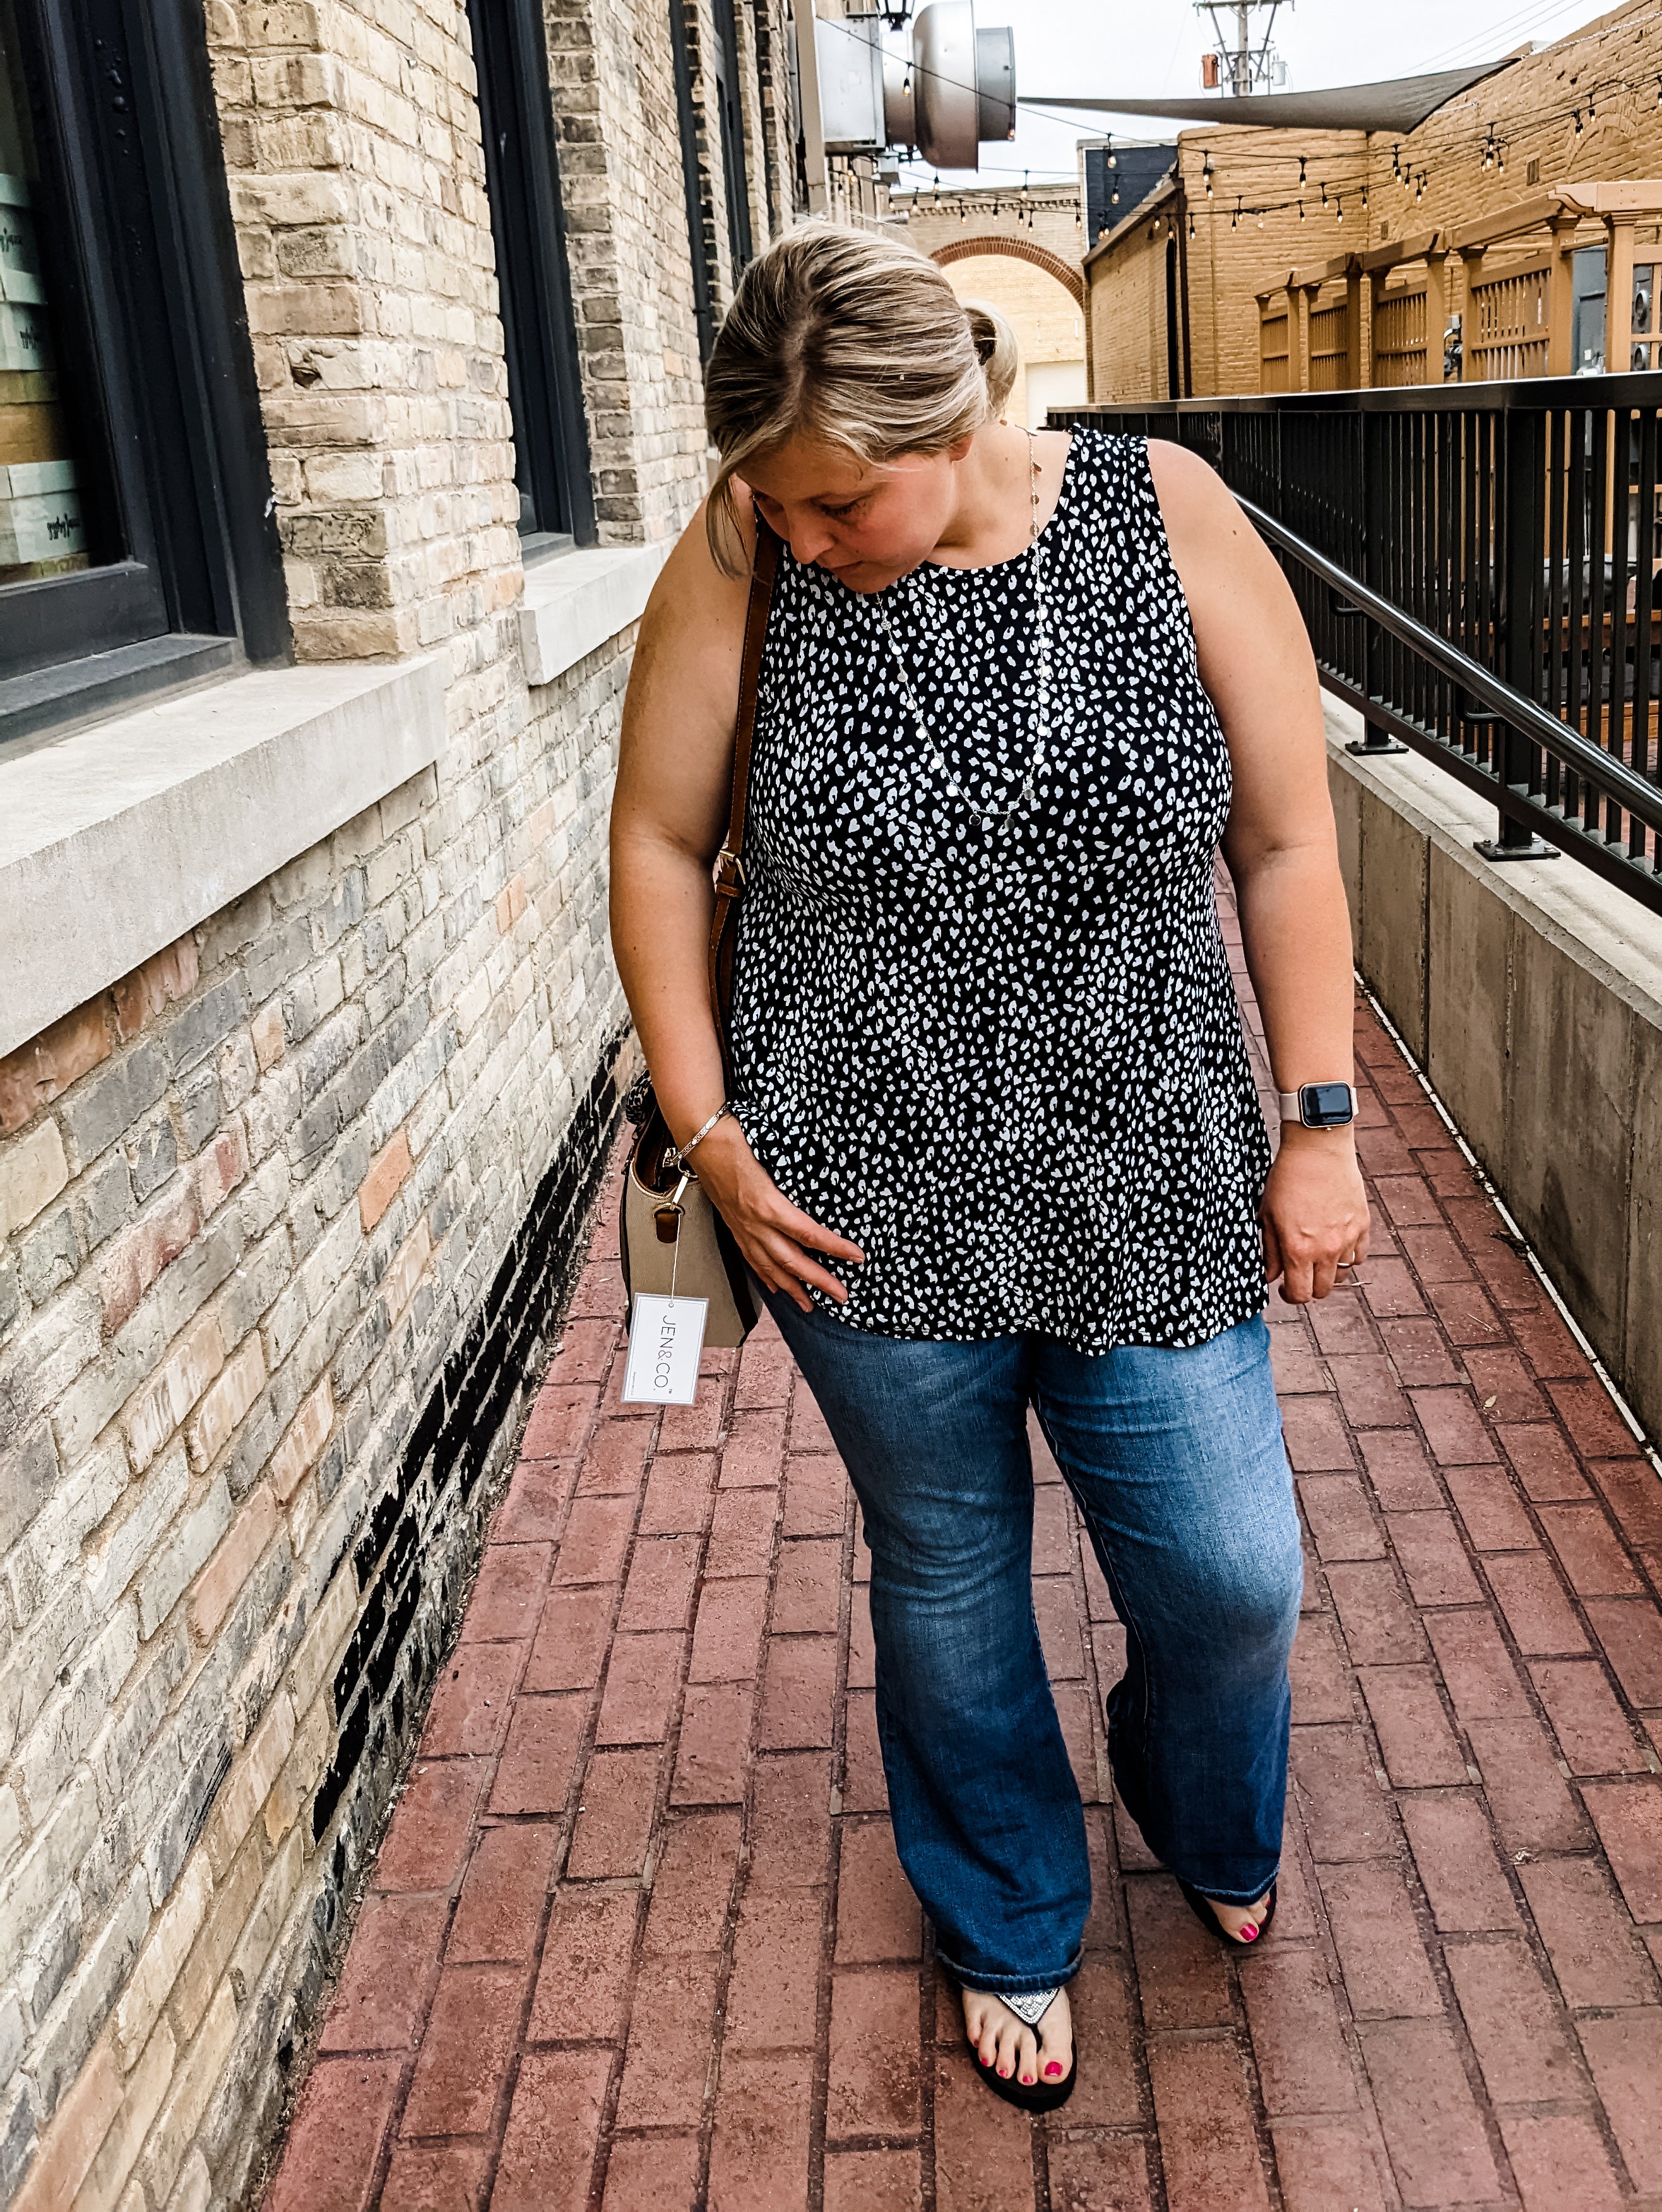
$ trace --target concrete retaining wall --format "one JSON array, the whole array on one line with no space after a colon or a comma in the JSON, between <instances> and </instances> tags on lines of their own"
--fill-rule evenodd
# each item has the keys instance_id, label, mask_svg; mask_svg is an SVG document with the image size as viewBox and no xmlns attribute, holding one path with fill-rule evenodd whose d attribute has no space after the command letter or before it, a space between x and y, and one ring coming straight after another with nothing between
<instances>
[{"instance_id":1,"label":"concrete retaining wall","mask_svg":"<svg viewBox=\"0 0 1662 2212\"><path fill-rule=\"evenodd\" d=\"M1570 860L1493 865L1476 855L1473 842L1495 834L1495 812L1435 767L1410 755L1360 761L1343 749L1362 727L1350 710L1329 701L1330 775L1359 968L1391 1015L1651 1436L1662 1432L1662 921Z\"/></svg>"}]
</instances>

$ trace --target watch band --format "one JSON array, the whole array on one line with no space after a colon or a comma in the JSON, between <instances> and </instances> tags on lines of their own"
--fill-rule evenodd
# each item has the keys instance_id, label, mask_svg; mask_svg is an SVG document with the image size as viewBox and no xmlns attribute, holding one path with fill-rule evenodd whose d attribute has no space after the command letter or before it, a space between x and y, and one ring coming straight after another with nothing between
<instances>
[{"instance_id":1,"label":"watch band","mask_svg":"<svg viewBox=\"0 0 1662 2212\"><path fill-rule=\"evenodd\" d=\"M1336 1083L1303 1085L1297 1091L1278 1092L1280 1115L1282 1121L1297 1122L1307 1127L1343 1127L1355 1120L1357 1110L1357 1099L1354 1085ZM1305 1092L1312 1091L1342 1091L1347 1094L1349 1112L1340 1118L1312 1119L1306 1111Z\"/></svg>"}]
</instances>

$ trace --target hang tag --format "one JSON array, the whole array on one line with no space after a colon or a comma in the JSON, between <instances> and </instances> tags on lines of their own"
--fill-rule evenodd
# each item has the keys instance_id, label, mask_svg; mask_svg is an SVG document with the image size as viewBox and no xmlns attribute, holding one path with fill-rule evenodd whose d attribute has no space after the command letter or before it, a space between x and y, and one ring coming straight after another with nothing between
<instances>
[{"instance_id":1,"label":"hang tag","mask_svg":"<svg viewBox=\"0 0 1662 2212\"><path fill-rule=\"evenodd\" d=\"M660 1296L637 1291L634 1300L625 1375L621 1397L624 1402L691 1405L695 1400L709 1301L702 1297Z\"/></svg>"}]
</instances>

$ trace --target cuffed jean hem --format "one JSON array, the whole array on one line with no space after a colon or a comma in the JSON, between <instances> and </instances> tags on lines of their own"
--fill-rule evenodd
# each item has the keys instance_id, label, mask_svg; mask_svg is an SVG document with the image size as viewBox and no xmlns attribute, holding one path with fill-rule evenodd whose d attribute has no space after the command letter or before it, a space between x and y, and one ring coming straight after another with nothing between
<instances>
[{"instance_id":1,"label":"cuffed jean hem","mask_svg":"<svg viewBox=\"0 0 1662 2212\"><path fill-rule=\"evenodd\" d=\"M1053 1973L1043 1975L969 1972L957 1964L940 1945L938 1935L935 1954L936 1961L959 1986L995 1995L1025 1995L1065 1986L1080 1973L1084 1953L1081 1945L1066 1966Z\"/></svg>"},{"instance_id":2,"label":"cuffed jean hem","mask_svg":"<svg viewBox=\"0 0 1662 2212\"><path fill-rule=\"evenodd\" d=\"M1212 1902L1233 1905L1255 1905L1274 1886L1280 1877L1278 1866L1256 1889L1243 1893L1221 1893L1210 1888L1202 1888L1199 1883L1190 1882L1188 1886ZM1187 1881L1188 1878L1174 1869L1168 1869L1178 1874L1178 1879Z\"/></svg>"}]
</instances>

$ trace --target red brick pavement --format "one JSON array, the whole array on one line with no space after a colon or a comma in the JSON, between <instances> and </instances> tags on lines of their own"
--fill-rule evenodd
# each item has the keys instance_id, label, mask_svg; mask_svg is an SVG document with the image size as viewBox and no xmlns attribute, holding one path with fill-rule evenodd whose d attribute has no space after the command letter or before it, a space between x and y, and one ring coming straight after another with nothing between
<instances>
[{"instance_id":1,"label":"red brick pavement","mask_svg":"<svg viewBox=\"0 0 1662 2212\"><path fill-rule=\"evenodd\" d=\"M1305 1312L1272 1304L1276 1373L1308 1539L1307 1604L1295 1656L1294 1773L1279 1922L1263 1953L1235 1961L1207 1942L1110 1798L1100 1699L1120 1666L1121 1637L1054 1465L1036 1449L1035 1601L1093 1839L1097 1897L1075 1996L1081 2086L1056 2122L1035 2126L977 2083L891 1842L874 1723L871 1643L856 1517L824 1425L772 1326L704 1363L701 1403L651 1419L618 1404L624 1346L612 1225L603 1219L365 1905L268 2203L271 2212L1323 2212L1475 2203L1569 2212L1662 2198L1662 1490L1392 1045L1361 1007L1362 1156L1376 1200L1376 1249L1360 1281Z\"/></svg>"}]
</instances>

